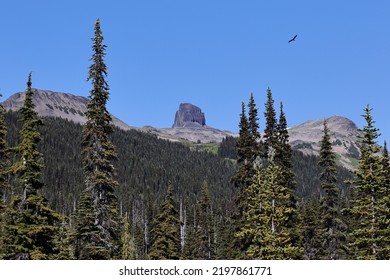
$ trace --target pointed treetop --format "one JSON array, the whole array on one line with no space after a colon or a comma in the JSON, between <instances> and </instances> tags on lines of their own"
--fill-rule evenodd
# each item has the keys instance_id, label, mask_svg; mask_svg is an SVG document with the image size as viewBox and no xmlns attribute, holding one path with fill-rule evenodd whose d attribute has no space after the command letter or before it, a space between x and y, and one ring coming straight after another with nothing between
<instances>
[{"instance_id":1,"label":"pointed treetop","mask_svg":"<svg viewBox=\"0 0 390 280\"><path fill-rule=\"evenodd\" d=\"M376 140L381 134L379 133L379 129L374 127L375 121L373 120L372 113L372 107L371 109L369 105L367 105L362 116L365 120L366 121L366 125L361 129L358 130L362 134L358 136L360 139L362 145L373 146L377 144Z\"/></svg>"},{"instance_id":2,"label":"pointed treetop","mask_svg":"<svg viewBox=\"0 0 390 280\"><path fill-rule=\"evenodd\" d=\"M30 72L28 77L27 86L28 89L31 89L32 83L32 72Z\"/></svg>"}]
</instances>

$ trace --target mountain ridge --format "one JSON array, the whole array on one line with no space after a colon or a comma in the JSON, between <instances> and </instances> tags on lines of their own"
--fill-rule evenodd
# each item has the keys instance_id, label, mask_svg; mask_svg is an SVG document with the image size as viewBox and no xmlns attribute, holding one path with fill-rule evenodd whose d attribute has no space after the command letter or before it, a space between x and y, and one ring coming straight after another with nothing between
<instances>
[{"instance_id":1,"label":"mountain ridge","mask_svg":"<svg viewBox=\"0 0 390 280\"><path fill-rule=\"evenodd\" d=\"M318 156L320 148L320 142L322 138L323 123L326 118L331 134L331 138L333 149L337 153L339 163L349 169L355 169L359 152L357 141L358 129L355 123L350 119L340 116L332 116L332 117L310 120L298 125L292 127L288 129L290 143L293 148L302 152L308 155L313 154ZM199 107L188 103L182 103L175 115L175 124L182 123L172 128L157 128L150 126L145 126L140 128L131 126L112 115L114 125L123 130L133 129L150 134L154 135L159 138L171 141L188 141L196 143L205 143L220 142L228 136L235 137L239 137L236 133L207 126L204 114ZM34 89L33 101L40 116L47 116L63 118L74 122L83 124L86 120L84 115L88 101L88 98L67 93L53 92L55 91ZM10 110L14 111L18 110L23 106L24 98L24 92L19 92L9 97L3 104L5 110ZM187 110L195 112L196 116L183 113L180 120L178 120L179 110L185 104ZM196 125L187 125L185 121L193 122L196 121Z\"/></svg>"},{"instance_id":2,"label":"mountain ridge","mask_svg":"<svg viewBox=\"0 0 390 280\"><path fill-rule=\"evenodd\" d=\"M89 101L88 97L78 96L68 93L56 92L49 90L42 90L33 88L33 101L36 107L36 110L40 116L59 117L77 123L85 124L86 120L84 114L86 110L86 106ZM25 97L25 92L19 92L12 95L2 103L5 109L15 111L19 110L23 105ZM133 128L111 114L113 125L121 129L126 130Z\"/></svg>"}]
</instances>

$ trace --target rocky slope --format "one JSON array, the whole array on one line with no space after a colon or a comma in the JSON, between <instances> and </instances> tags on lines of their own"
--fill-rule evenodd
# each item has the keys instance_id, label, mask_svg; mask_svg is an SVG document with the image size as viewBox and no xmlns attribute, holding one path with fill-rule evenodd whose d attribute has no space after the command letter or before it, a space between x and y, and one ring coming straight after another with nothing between
<instances>
[{"instance_id":1,"label":"rocky slope","mask_svg":"<svg viewBox=\"0 0 390 280\"><path fill-rule=\"evenodd\" d=\"M88 101L87 98L66 93L55 92L47 90L32 89L34 90L33 101L36 107L36 110L40 116L49 116L63 118L78 123L85 123L86 119L84 115ZM20 93L17 93L11 96L5 101L3 103L5 110L18 111L23 105L25 97L25 92ZM132 128L111 114L114 125L122 129L127 130Z\"/></svg>"},{"instance_id":2,"label":"rocky slope","mask_svg":"<svg viewBox=\"0 0 390 280\"><path fill-rule=\"evenodd\" d=\"M132 127L126 124L112 115L114 125L125 130L132 129L136 129L153 134L160 138L175 141L180 141L184 140L203 143L220 142L227 136L238 137L238 134L213 128L206 125L206 120L205 113L198 107L189 103L182 103L175 115L174 123L172 128L156 128L148 126L141 128ZM84 115L88 101L87 98L65 93L34 89L33 100L36 106L36 109L41 116L50 116L64 118L79 123L85 123L86 120ZM344 166L350 169L355 169L359 153L357 142L358 129L352 121L344 117L338 116L327 118L329 128L331 132L334 151L338 154L338 161ZM294 149L300 150L306 154L318 154L320 147L320 142L322 137L323 123L324 119L319 119L306 122L296 126L289 128L290 142ZM23 105L25 93L16 93L3 102L3 105L6 110L19 110Z\"/></svg>"},{"instance_id":3,"label":"rocky slope","mask_svg":"<svg viewBox=\"0 0 390 280\"><path fill-rule=\"evenodd\" d=\"M354 122L342 116L333 116L326 119L330 131L333 150L339 155L338 160L340 164L350 169L355 169L359 155L359 151L357 143L358 128ZM290 143L293 148L301 151L306 154L318 154L320 149L320 143L323 133L323 125L324 119L318 119L305 122L299 125L289 128Z\"/></svg>"},{"instance_id":4,"label":"rocky slope","mask_svg":"<svg viewBox=\"0 0 390 280\"><path fill-rule=\"evenodd\" d=\"M143 131L147 133L155 134L157 137L174 141L188 140L188 141L205 143L216 142L221 142L224 137L229 136L239 136L229 131L223 131L210 127L206 126L206 121L205 116L200 108L189 103L184 103L180 105L175 117L173 128L157 128L149 127L138 128L130 126L112 115L114 125L124 130L135 129ZM40 116L47 116L58 117L82 124L86 122L84 115L88 101L87 97L76 96L72 94L56 92L47 90L34 89L33 101L36 106L36 110ZM23 91L10 96L3 104L5 110L11 110L16 111L20 109L24 102L25 95Z\"/></svg>"}]
</instances>

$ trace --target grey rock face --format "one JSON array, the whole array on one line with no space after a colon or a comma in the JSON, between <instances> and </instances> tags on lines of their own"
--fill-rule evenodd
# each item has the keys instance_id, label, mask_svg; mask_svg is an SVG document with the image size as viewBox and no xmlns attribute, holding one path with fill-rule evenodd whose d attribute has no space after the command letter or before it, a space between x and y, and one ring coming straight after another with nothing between
<instances>
[{"instance_id":1,"label":"grey rock face","mask_svg":"<svg viewBox=\"0 0 390 280\"><path fill-rule=\"evenodd\" d=\"M359 156L358 141L358 128L355 123L347 118L340 116L333 116L326 119L330 133L333 151L340 156L338 160L340 164L347 168L352 170L356 168L356 163ZM292 147L306 154L311 154L318 155L320 150L321 141L323 134L323 123L325 119L318 119L316 120L308 121L299 125L292 127L288 130L290 143Z\"/></svg>"},{"instance_id":2,"label":"grey rock face","mask_svg":"<svg viewBox=\"0 0 390 280\"><path fill-rule=\"evenodd\" d=\"M78 123L84 124L86 120L85 116L86 106L89 101L88 98L65 93L56 92L45 90L33 89L34 92L33 97L33 101L36 107L35 109L40 116L49 116L62 118ZM3 103L5 110L17 111L24 105L25 93L21 92L11 96L5 101ZM131 127L112 115L113 125L125 130L131 129Z\"/></svg>"},{"instance_id":3,"label":"grey rock face","mask_svg":"<svg viewBox=\"0 0 390 280\"><path fill-rule=\"evenodd\" d=\"M205 115L204 114L199 107L196 106L189 103L181 103L179 107L179 109L176 113L174 123L172 127L174 128L191 127L201 127L206 125Z\"/></svg>"}]
</instances>

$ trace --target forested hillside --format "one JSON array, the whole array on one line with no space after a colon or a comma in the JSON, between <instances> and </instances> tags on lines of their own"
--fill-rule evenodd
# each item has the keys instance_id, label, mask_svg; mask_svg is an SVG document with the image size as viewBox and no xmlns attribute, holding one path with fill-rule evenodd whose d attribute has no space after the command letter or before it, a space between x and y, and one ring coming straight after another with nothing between
<instances>
[{"instance_id":1,"label":"forested hillside","mask_svg":"<svg viewBox=\"0 0 390 280\"><path fill-rule=\"evenodd\" d=\"M175 188L175 197L187 200L192 203L196 201L203 183L209 184L211 194L217 206L229 205L233 200L235 190L230 180L236 170L233 162L209 153L192 151L186 146L182 144L159 139L155 136L133 130L126 131L115 129L111 139L117 148L118 161L114 162L119 182L118 197L122 213L129 212L133 204L142 202L149 204L162 202L169 181ZM63 119L46 117L41 128L42 140L40 147L44 155L43 180L45 184L43 191L51 206L58 211L69 216L74 210L80 193L83 188L83 176L81 166L81 125ZM18 113L10 111L6 113L6 123L9 130L7 140L10 146L16 146L18 142L18 132L21 126Z\"/></svg>"},{"instance_id":2,"label":"forested hillside","mask_svg":"<svg viewBox=\"0 0 390 280\"><path fill-rule=\"evenodd\" d=\"M57 259L98 260L129 259L259 259L263 260L318 259L390 259L390 167L386 142L381 152L377 140L380 134L368 105L364 110L365 125L356 135L358 141L354 155L357 167L353 174L344 168L337 166L337 155L331 141L331 132L326 119L322 122L321 139L318 144L319 156L308 156L293 150L290 144L287 120L282 101L276 112L272 92L268 87L264 113L265 127L260 131L258 108L252 93L248 103L241 102L241 113L238 120L239 138L226 137L215 154L216 144L203 146L199 143L183 144L160 139L153 135L133 130L125 131L113 127L112 118L105 106L110 96L104 57L106 53L99 18L95 23L91 63L87 78L92 84L85 113L86 122L83 126L54 117L40 118L33 102L32 73L28 77L23 105L18 112L6 112L0 102L0 253L0 259L27 260Z\"/></svg>"}]
</instances>

